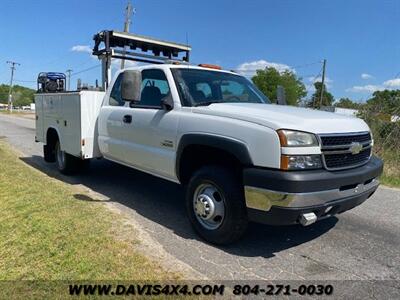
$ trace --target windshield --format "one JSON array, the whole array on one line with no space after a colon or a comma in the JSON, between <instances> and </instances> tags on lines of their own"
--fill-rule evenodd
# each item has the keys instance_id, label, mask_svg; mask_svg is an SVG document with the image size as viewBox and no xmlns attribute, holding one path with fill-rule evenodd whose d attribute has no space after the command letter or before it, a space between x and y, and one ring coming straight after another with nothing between
<instances>
[{"instance_id":1,"label":"windshield","mask_svg":"<svg viewBox=\"0 0 400 300\"><path fill-rule=\"evenodd\" d=\"M183 106L193 106L208 105L214 103L230 103L234 102L239 103L270 103L267 97L260 92L251 82L242 76L221 72L197 69L171 68L181 98Z\"/></svg>"}]
</instances>

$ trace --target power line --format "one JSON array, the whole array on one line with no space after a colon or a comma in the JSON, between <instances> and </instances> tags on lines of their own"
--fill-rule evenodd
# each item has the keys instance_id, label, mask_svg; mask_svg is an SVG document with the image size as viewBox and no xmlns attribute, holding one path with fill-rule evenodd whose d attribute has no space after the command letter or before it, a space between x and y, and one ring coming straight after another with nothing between
<instances>
[{"instance_id":1,"label":"power line","mask_svg":"<svg viewBox=\"0 0 400 300\"><path fill-rule=\"evenodd\" d=\"M70 88L70 77L72 77L79 74L89 71L96 68L100 67L102 65L97 65L84 69L80 70L76 72L72 73L74 71L71 69L66 70L66 72L68 75L68 91ZM36 81L34 80L27 80L17 79L13 79L13 82L30 83L36 83ZM19 65L21 64L15 63Z\"/></svg>"},{"instance_id":2,"label":"power line","mask_svg":"<svg viewBox=\"0 0 400 300\"><path fill-rule=\"evenodd\" d=\"M317 62L308 63L301 65L293 66L290 68L296 68L296 69L310 66L323 63L323 61L315 61Z\"/></svg>"},{"instance_id":3,"label":"power line","mask_svg":"<svg viewBox=\"0 0 400 300\"><path fill-rule=\"evenodd\" d=\"M322 66L321 68L317 74L316 76L311 76L312 78L312 82L315 83L316 79L319 78L322 72Z\"/></svg>"},{"instance_id":4,"label":"power line","mask_svg":"<svg viewBox=\"0 0 400 300\"><path fill-rule=\"evenodd\" d=\"M312 76L311 75L309 79L313 84L317 81L315 80L320 77L322 71L322 67L318 70L320 71L316 74L318 75ZM315 107L315 102L316 101L312 100L312 106Z\"/></svg>"},{"instance_id":5,"label":"power line","mask_svg":"<svg viewBox=\"0 0 400 300\"><path fill-rule=\"evenodd\" d=\"M310 62L312 63L307 63L299 65L292 66L288 66L287 69L294 69L303 68L319 64L323 64L323 60L318 60L320 61ZM266 67L268 67L268 65L267 65L263 68L256 66L255 66L251 68L247 68L244 70L242 69L228 68L235 71L248 71L250 72L256 70L263 69Z\"/></svg>"},{"instance_id":6,"label":"power line","mask_svg":"<svg viewBox=\"0 0 400 300\"><path fill-rule=\"evenodd\" d=\"M315 74L297 74L298 77L303 78L313 78L314 80Z\"/></svg>"},{"instance_id":7,"label":"power line","mask_svg":"<svg viewBox=\"0 0 400 300\"><path fill-rule=\"evenodd\" d=\"M24 80L14 79L14 82L31 83L35 83L37 81L33 80Z\"/></svg>"},{"instance_id":8,"label":"power line","mask_svg":"<svg viewBox=\"0 0 400 300\"><path fill-rule=\"evenodd\" d=\"M67 57L71 56L74 52L72 51L68 51L68 53L61 55L53 59L48 60L44 62L38 62L36 61L33 63L32 64L33 60L30 61L26 63L24 63L24 66L28 66L30 68L38 69L42 69L44 65L45 66L48 65L52 65L58 62L67 60Z\"/></svg>"},{"instance_id":9,"label":"power line","mask_svg":"<svg viewBox=\"0 0 400 300\"><path fill-rule=\"evenodd\" d=\"M91 67L90 67L76 72L71 74L70 76L72 77L78 74L83 73L96 68L100 67L102 65L96 65Z\"/></svg>"},{"instance_id":10,"label":"power line","mask_svg":"<svg viewBox=\"0 0 400 300\"><path fill-rule=\"evenodd\" d=\"M81 67L85 66L89 63L94 61L93 57L92 55L89 59L85 59L82 63L78 63L78 65L75 65Z\"/></svg>"}]
</instances>

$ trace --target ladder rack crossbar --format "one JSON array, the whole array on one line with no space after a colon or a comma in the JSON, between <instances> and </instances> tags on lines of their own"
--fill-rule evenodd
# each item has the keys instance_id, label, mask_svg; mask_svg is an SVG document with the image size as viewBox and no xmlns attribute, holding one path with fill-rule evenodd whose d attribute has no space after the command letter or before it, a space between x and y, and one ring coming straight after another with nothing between
<instances>
[{"instance_id":1,"label":"ladder rack crossbar","mask_svg":"<svg viewBox=\"0 0 400 300\"><path fill-rule=\"evenodd\" d=\"M153 63L183 62L189 63L189 53L191 50L191 46L165 41L156 39L140 35L133 34L115 31L109 31L105 30L98 33L93 38L95 42L93 50L93 55L100 57L105 55L114 56L114 53L120 53L123 59L142 61L149 60ZM129 51L129 52L124 49L128 47L134 51ZM145 53L149 51L153 53L150 55ZM101 48L100 50L100 45L105 45Z\"/></svg>"}]
</instances>

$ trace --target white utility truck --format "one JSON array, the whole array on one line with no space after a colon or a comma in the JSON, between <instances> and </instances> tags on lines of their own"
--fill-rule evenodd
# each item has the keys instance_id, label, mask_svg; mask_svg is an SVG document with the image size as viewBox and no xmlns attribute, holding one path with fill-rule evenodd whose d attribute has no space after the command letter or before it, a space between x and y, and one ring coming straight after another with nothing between
<instances>
[{"instance_id":1,"label":"white utility truck","mask_svg":"<svg viewBox=\"0 0 400 300\"><path fill-rule=\"evenodd\" d=\"M44 157L47 162L55 162L62 174L76 173L85 161L94 158L104 158L151 174L185 186L187 212L194 229L207 241L220 244L232 243L244 234L249 220L274 225L300 224L305 226L360 205L374 193L379 184L378 179L383 167L382 161L372 155L373 140L368 125L361 119L308 109L273 104L247 79L235 73L209 65L189 66L189 46L113 31L102 31L94 36L95 43L93 54L99 56L103 64L103 91L47 92L43 90L36 95L36 140L44 144ZM117 72L111 82L110 63L114 57L150 63ZM152 56L143 52L152 51Z\"/></svg>"}]
</instances>

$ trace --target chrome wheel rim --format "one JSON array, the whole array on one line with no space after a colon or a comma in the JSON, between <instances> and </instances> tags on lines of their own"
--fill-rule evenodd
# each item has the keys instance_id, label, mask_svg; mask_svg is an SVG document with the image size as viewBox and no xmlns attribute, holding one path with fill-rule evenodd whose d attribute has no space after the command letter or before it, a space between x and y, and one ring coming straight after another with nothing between
<instances>
[{"instance_id":1,"label":"chrome wheel rim","mask_svg":"<svg viewBox=\"0 0 400 300\"><path fill-rule=\"evenodd\" d=\"M210 183L205 183L207 184L202 184L197 187L194 193L193 200L193 209L196 217L200 224L207 229L212 230L216 229L221 226L224 219L225 213L225 200L222 194L217 187Z\"/></svg>"},{"instance_id":2,"label":"chrome wheel rim","mask_svg":"<svg viewBox=\"0 0 400 300\"><path fill-rule=\"evenodd\" d=\"M56 148L57 161L58 167L61 169L63 169L65 164L65 152L60 149L60 145L58 142Z\"/></svg>"}]
</instances>

